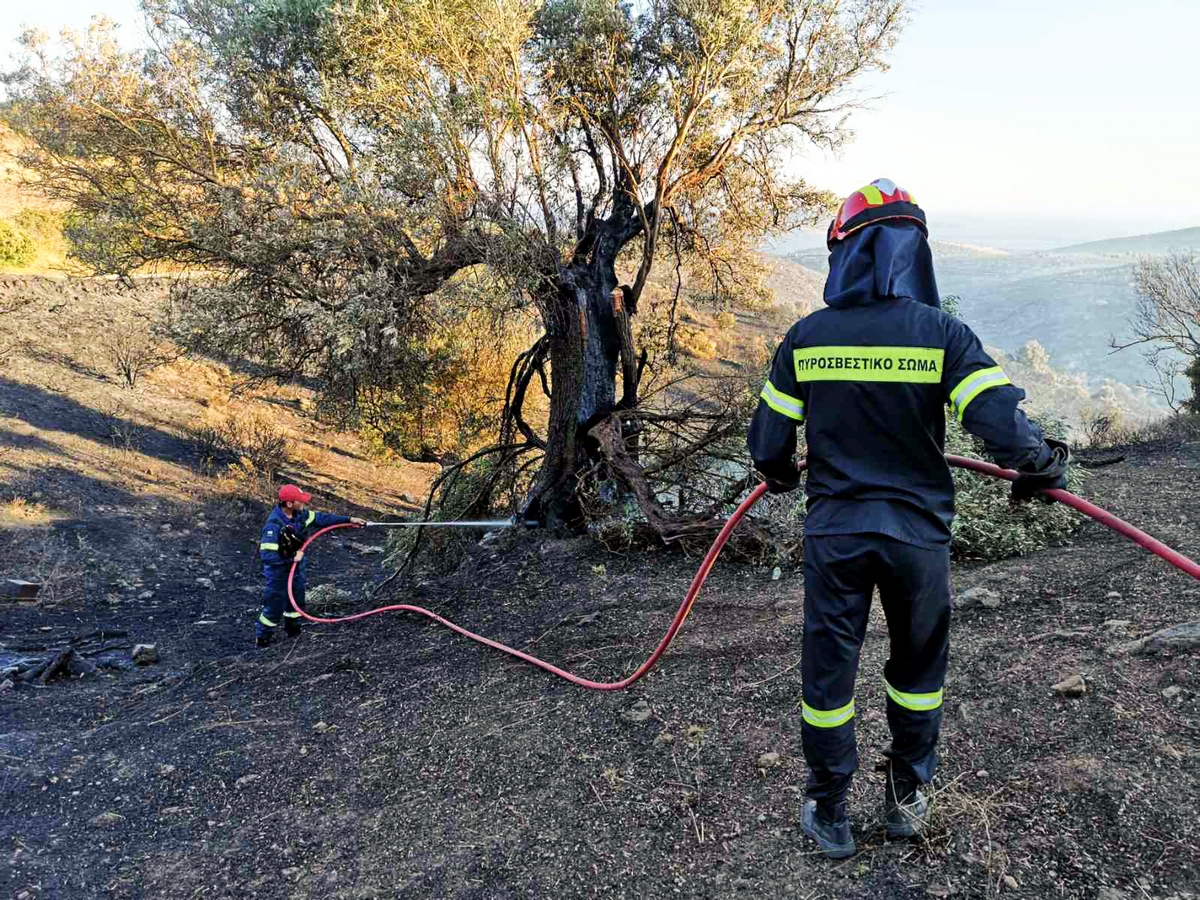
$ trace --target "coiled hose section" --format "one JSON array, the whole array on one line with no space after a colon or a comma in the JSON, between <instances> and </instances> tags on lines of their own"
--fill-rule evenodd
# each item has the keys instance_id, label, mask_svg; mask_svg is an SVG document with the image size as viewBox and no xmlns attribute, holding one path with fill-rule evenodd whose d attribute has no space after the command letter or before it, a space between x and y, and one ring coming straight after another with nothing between
<instances>
[{"instance_id":1,"label":"coiled hose section","mask_svg":"<svg viewBox=\"0 0 1200 900\"><path fill-rule=\"evenodd\" d=\"M425 617L465 637L544 670L573 684L590 690L611 691L623 690L644 677L660 659L685 622L717 558L737 525L767 491L767 484L759 484L728 519L707 553L669 627L649 657L630 675L617 681L603 682L584 678L536 657L468 630L423 607L410 604L393 604L346 616L330 618L311 615L299 607L294 598L292 586L299 558L293 562L287 582L288 597L293 610L309 621L322 624L346 623L389 612L411 612ZM1043 492L1050 497L1096 520L1165 560L1200 581L1200 565L1109 512L1067 491L1055 489ZM1017 473L982 461L948 454L946 458L949 465L1004 479L1015 480ZM326 533L342 528L363 527L347 523L322 528L307 539L301 548L299 556L316 540ZM800 461L799 469L806 469L806 462Z\"/></svg>"}]
</instances>

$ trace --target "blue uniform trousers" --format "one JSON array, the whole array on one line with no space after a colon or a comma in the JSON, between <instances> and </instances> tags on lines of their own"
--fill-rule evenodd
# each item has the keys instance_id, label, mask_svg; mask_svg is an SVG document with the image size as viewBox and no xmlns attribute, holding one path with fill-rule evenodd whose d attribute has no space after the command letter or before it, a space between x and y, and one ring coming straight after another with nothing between
<instances>
[{"instance_id":1,"label":"blue uniform trousers","mask_svg":"<svg viewBox=\"0 0 1200 900\"><path fill-rule=\"evenodd\" d=\"M256 637L268 638L274 634L282 621L288 635L299 634L301 618L299 614L293 610L287 594L287 579L291 564L286 566L269 567L264 590L263 607L256 626ZM302 567L298 567L293 584L293 591L297 604L301 609L305 609L306 578Z\"/></svg>"},{"instance_id":2,"label":"blue uniform trousers","mask_svg":"<svg viewBox=\"0 0 1200 900\"><path fill-rule=\"evenodd\" d=\"M947 665L950 611L949 547L921 548L879 534L807 536L804 543L805 600L802 669L803 691L802 747L809 768L808 795L828 808L843 802L857 764L854 689L861 646L866 632L873 592L878 587L890 637L890 654L884 670L887 716L893 743L887 753L895 778L923 784L931 779L937 763L936 748L942 717L942 692Z\"/></svg>"}]
</instances>

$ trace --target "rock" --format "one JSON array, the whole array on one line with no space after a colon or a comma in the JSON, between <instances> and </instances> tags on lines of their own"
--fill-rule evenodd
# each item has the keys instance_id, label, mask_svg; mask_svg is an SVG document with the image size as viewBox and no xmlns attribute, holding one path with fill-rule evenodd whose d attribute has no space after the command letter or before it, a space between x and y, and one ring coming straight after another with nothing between
<instances>
[{"instance_id":1,"label":"rock","mask_svg":"<svg viewBox=\"0 0 1200 900\"><path fill-rule=\"evenodd\" d=\"M1107 620L1101 624L1101 628L1107 631L1113 632L1126 629L1131 624L1131 620L1115 619Z\"/></svg>"},{"instance_id":2,"label":"rock","mask_svg":"<svg viewBox=\"0 0 1200 900\"><path fill-rule=\"evenodd\" d=\"M781 765L781 758L778 752L771 751L762 754L758 757L757 764L759 768L773 768Z\"/></svg>"},{"instance_id":3,"label":"rock","mask_svg":"<svg viewBox=\"0 0 1200 900\"><path fill-rule=\"evenodd\" d=\"M638 700L631 708L621 713L621 718L628 722L635 724L640 724L646 722L651 718L652 712L647 701L643 700Z\"/></svg>"},{"instance_id":4,"label":"rock","mask_svg":"<svg viewBox=\"0 0 1200 900\"><path fill-rule=\"evenodd\" d=\"M239 778L235 781L235 788L242 788L262 778L262 775L256 773L246 775Z\"/></svg>"},{"instance_id":5,"label":"rock","mask_svg":"<svg viewBox=\"0 0 1200 900\"><path fill-rule=\"evenodd\" d=\"M1154 654L1166 650L1180 650L1200 647L1200 620L1160 630L1146 637L1110 648L1109 653L1115 655L1133 654L1138 655Z\"/></svg>"},{"instance_id":6,"label":"rock","mask_svg":"<svg viewBox=\"0 0 1200 900\"><path fill-rule=\"evenodd\" d=\"M411 504L416 502L410 495L406 493L402 493L399 498L401 502Z\"/></svg>"},{"instance_id":7,"label":"rock","mask_svg":"<svg viewBox=\"0 0 1200 900\"><path fill-rule=\"evenodd\" d=\"M1020 887L1017 881L1013 876L1005 874L1002 880L1007 890L1016 890Z\"/></svg>"},{"instance_id":8,"label":"rock","mask_svg":"<svg viewBox=\"0 0 1200 900\"><path fill-rule=\"evenodd\" d=\"M984 779L989 776L989 772L985 769L977 770L976 776L979 778Z\"/></svg>"},{"instance_id":9,"label":"rock","mask_svg":"<svg viewBox=\"0 0 1200 900\"><path fill-rule=\"evenodd\" d=\"M931 897L940 898L944 898L949 897L951 893L951 889L945 884L935 883L926 887L926 895Z\"/></svg>"},{"instance_id":10,"label":"rock","mask_svg":"<svg viewBox=\"0 0 1200 900\"><path fill-rule=\"evenodd\" d=\"M1079 696L1084 695L1087 691L1087 686L1086 681L1081 674L1075 674L1053 685L1052 688L1055 692L1067 696Z\"/></svg>"},{"instance_id":11,"label":"rock","mask_svg":"<svg viewBox=\"0 0 1200 900\"><path fill-rule=\"evenodd\" d=\"M151 599L155 596L154 591L150 590L142 590L137 596L137 600L147 600Z\"/></svg>"},{"instance_id":12,"label":"rock","mask_svg":"<svg viewBox=\"0 0 1200 900\"><path fill-rule=\"evenodd\" d=\"M313 726L313 730L319 734L323 734L337 730L337 725L330 725L323 721L320 721Z\"/></svg>"},{"instance_id":13,"label":"rock","mask_svg":"<svg viewBox=\"0 0 1200 900\"><path fill-rule=\"evenodd\" d=\"M954 605L963 609L979 606L987 608L995 608L999 607L1001 600L998 593L986 587L978 586L965 591L954 598Z\"/></svg>"},{"instance_id":14,"label":"rock","mask_svg":"<svg viewBox=\"0 0 1200 900\"><path fill-rule=\"evenodd\" d=\"M13 689L14 685L14 681L7 679L0 681L0 693L3 693Z\"/></svg>"},{"instance_id":15,"label":"rock","mask_svg":"<svg viewBox=\"0 0 1200 900\"><path fill-rule=\"evenodd\" d=\"M211 578L204 577L196 578L196 584L208 590L213 590L215 587L214 583Z\"/></svg>"},{"instance_id":16,"label":"rock","mask_svg":"<svg viewBox=\"0 0 1200 900\"><path fill-rule=\"evenodd\" d=\"M675 736L669 732L664 731L657 736L654 743L662 745L669 745L675 741Z\"/></svg>"},{"instance_id":17,"label":"rock","mask_svg":"<svg viewBox=\"0 0 1200 900\"><path fill-rule=\"evenodd\" d=\"M157 573L158 569L157 565L151 562L143 565L143 570L149 573Z\"/></svg>"},{"instance_id":18,"label":"rock","mask_svg":"<svg viewBox=\"0 0 1200 900\"><path fill-rule=\"evenodd\" d=\"M97 666L89 660L74 654L71 659L69 665L71 676L80 677L93 674L97 671Z\"/></svg>"},{"instance_id":19,"label":"rock","mask_svg":"<svg viewBox=\"0 0 1200 900\"><path fill-rule=\"evenodd\" d=\"M156 645L150 644L138 644L133 649L131 653L131 657L134 663L138 665L147 665L157 663L159 659L159 656Z\"/></svg>"},{"instance_id":20,"label":"rock","mask_svg":"<svg viewBox=\"0 0 1200 900\"><path fill-rule=\"evenodd\" d=\"M167 777L176 771L176 766L169 764L158 764L158 772L160 776Z\"/></svg>"},{"instance_id":21,"label":"rock","mask_svg":"<svg viewBox=\"0 0 1200 900\"><path fill-rule=\"evenodd\" d=\"M168 533L172 531L172 525L168 523L164 523L159 526L159 531L163 533Z\"/></svg>"},{"instance_id":22,"label":"rock","mask_svg":"<svg viewBox=\"0 0 1200 900\"><path fill-rule=\"evenodd\" d=\"M107 811L92 818L90 822L93 826L100 827L111 827L123 821L125 817L113 811Z\"/></svg>"},{"instance_id":23,"label":"rock","mask_svg":"<svg viewBox=\"0 0 1200 900\"><path fill-rule=\"evenodd\" d=\"M1178 698L1183 692L1183 688L1178 685L1173 685L1160 692L1163 698L1169 701Z\"/></svg>"},{"instance_id":24,"label":"rock","mask_svg":"<svg viewBox=\"0 0 1200 900\"><path fill-rule=\"evenodd\" d=\"M1121 599L1122 595L1116 591L1110 591L1106 593L1106 599Z\"/></svg>"},{"instance_id":25,"label":"rock","mask_svg":"<svg viewBox=\"0 0 1200 900\"><path fill-rule=\"evenodd\" d=\"M782 571L780 567L777 566L772 569L772 577L771 575L773 581L779 581L782 576Z\"/></svg>"}]
</instances>

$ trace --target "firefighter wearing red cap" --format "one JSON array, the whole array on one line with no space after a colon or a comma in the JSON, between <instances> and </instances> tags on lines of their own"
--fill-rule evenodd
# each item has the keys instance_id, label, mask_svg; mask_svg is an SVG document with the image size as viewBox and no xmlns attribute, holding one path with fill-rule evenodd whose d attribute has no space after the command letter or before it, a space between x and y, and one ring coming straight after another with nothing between
<instances>
[{"instance_id":1,"label":"firefighter wearing red cap","mask_svg":"<svg viewBox=\"0 0 1200 900\"><path fill-rule=\"evenodd\" d=\"M946 410L979 439L997 462L1022 473L1012 488L1014 500L1028 499L1042 489L1065 486L1069 452L1064 444L1047 440L1018 407L1025 393L1013 384L964 323L941 311L924 213L907 191L881 178L848 196L829 230L830 267L823 295L827 306L793 325L777 352L747 439L752 457L774 493L794 489L800 483L794 460L797 426L805 427L808 467L804 551L804 625L802 667L802 745L810 773L801 826L829 857L840 858L856 852L845 800L856 760L854 681L873 594L877 587L888 625L890 654L883 672L888 724L892 735L884 805L888 837L906 837L921 833L927 805L920 788L934 773L948 655L950 610L949 548L954 507L953 479L944 457Z\"/></svg>"},{"instance_id":2,"label":"firefighter wearing red cap","mask_svg":"<svg viewBox=\"0 0 1200 900\"><path fill-rule=\"evenodd\" d=\"M279 502L273 509L262 529L259 546L259 552L264 568L265 582L263 606L256 627L256 646L268 647L282 621L287 635L293 637L300 633L300 616L288 602L287 585L290 568L309 531L337 524L350 523L362 526L367 523L360 518L321 513L306 509L312 495L290 484L282 487L278 495ZM306 561L301 553L293 581L293 594L299 607L304 609L306 580Z\"/></svg>"}]
</instances>

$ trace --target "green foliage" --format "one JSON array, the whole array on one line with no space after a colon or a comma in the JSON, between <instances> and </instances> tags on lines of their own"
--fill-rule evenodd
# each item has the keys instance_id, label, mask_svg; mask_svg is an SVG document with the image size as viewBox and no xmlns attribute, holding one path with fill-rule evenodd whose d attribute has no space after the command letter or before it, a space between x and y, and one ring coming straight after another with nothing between
<instances>
[{"instance_id":1,"label":"green foliage","mask_svg":"<svg viewBox=\"0 0 1200 900\"><path fill-rule=\"evenodd\" d=\"M0 266L20 267L32 262L36 254L36 244L27 234L7 221L0 219Z\"/></svg>"},{"instance_id":2,"label":"green foliage","mask_svg":"<svg viewBox=\"0 0 1200 900\"><path fill-rule=\"evenodd\" d=\"M1036 501L1013 507L1009 502L1009 482L955 468L954 475L957 514L952 528L954 553L959 557L980 560L996 560L1015 555L1023 555L1043 548L1053 542L1065 539L1078 522L1076 514L1066 506L1056 503L1049 505ZM947 453L987 459L982 443L963 429L952 416L948 415ZM1066 429L1062 422L1042 420L1041 424L1047 437L1065 439ZM1078 492L1086 473L1074 465L1068 475L1068 490Z\"/></svg>"}]
</instances>

